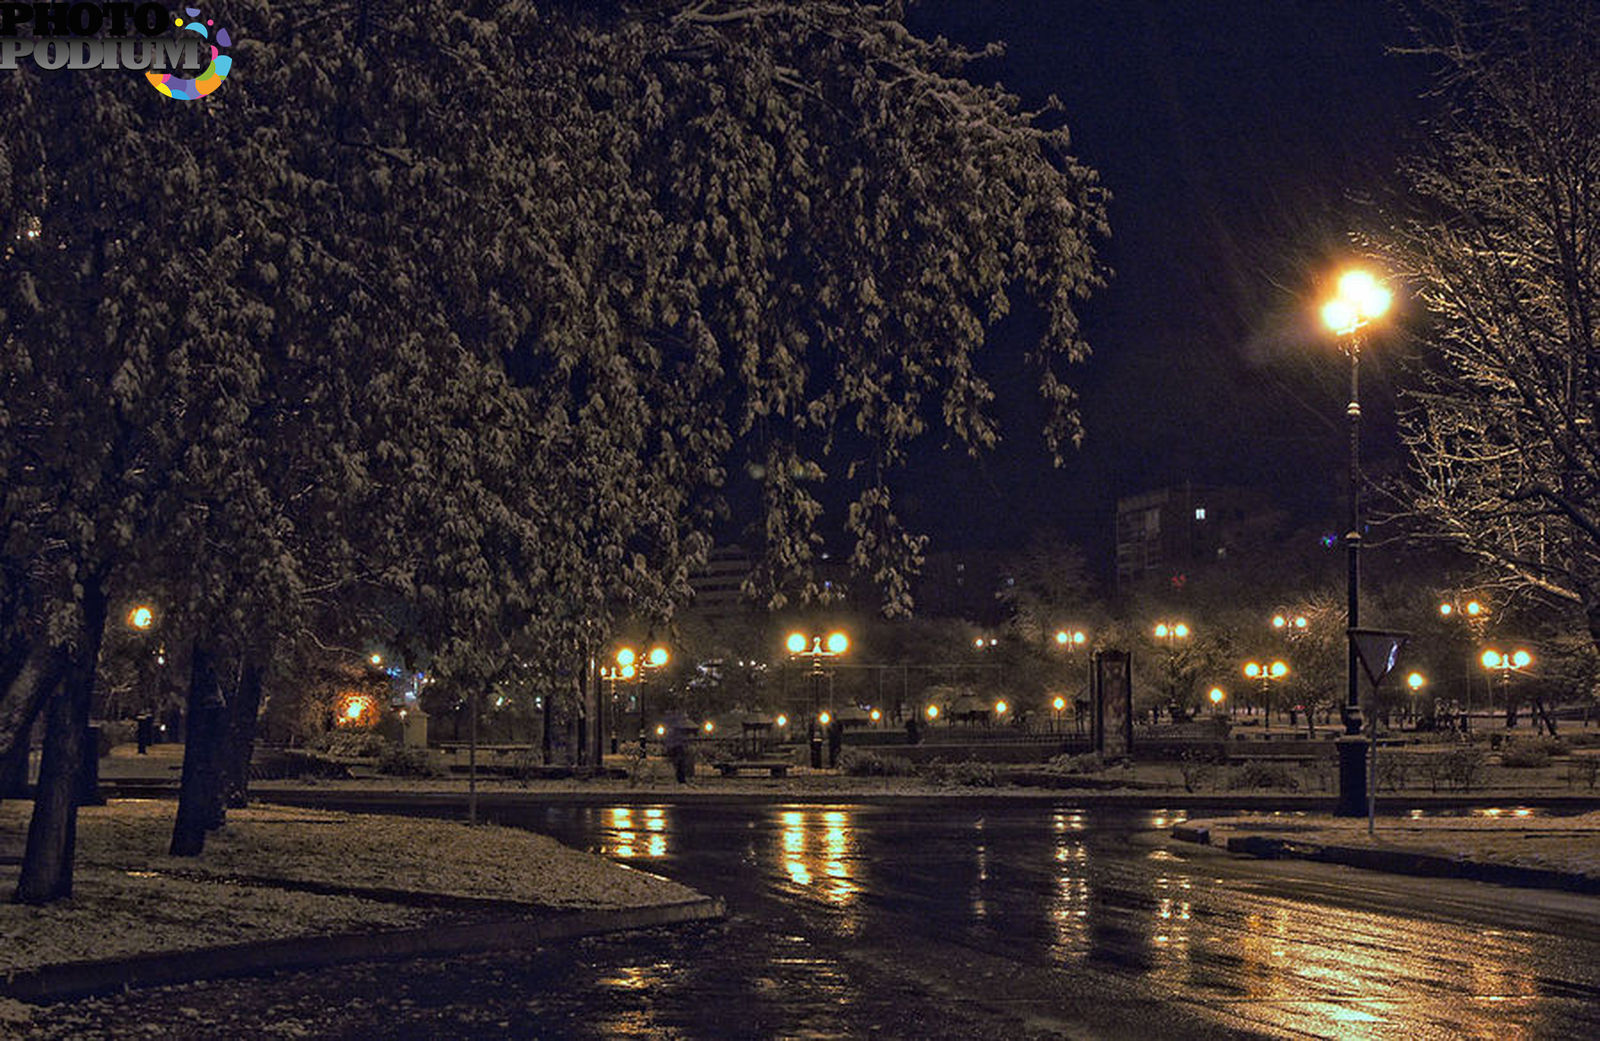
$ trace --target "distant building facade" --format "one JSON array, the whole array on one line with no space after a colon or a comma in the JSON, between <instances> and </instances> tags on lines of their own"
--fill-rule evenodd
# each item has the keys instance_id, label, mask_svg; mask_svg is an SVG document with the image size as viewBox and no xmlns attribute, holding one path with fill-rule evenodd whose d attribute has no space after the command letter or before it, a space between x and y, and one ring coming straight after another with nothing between
<instances>
[{"instance_id":1,"label":"distant building facade","mask_svg":"<svg viewBox=\"0 0 1600 1041\"><path fill-rule=\"evenodd\" d=\"M689 609L700 616L713 621L739 617L752 612L752 605L742 594L742 585L752 571L753 559L747 551L735 544L712 547L704 565L691 572L688 579L693 595Z\"/></svg>"},{"instance_id":2,"label":"distant building facade","mask_svg":"<svg viewBox=\"0 0 1600 1041\"><path fill-rule=\"evenodd\" d=\"M1262 538L1276 520L1270 498L1255 489L1208 487L1187 483L1117 500L1116 514L1116 576L1118 592L1155 582L1176 586L1183 585L1190 570L1213 564L1238 548Z\"/></svg>"}]
</instances>

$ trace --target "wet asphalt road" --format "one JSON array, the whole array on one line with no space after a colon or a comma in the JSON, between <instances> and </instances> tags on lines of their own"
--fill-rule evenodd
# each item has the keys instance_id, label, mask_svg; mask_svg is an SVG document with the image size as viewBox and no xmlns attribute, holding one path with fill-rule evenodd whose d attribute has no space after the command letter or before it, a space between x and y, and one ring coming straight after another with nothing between
<instances>
[{"instance_id":1,"label":"wet asphalt road","mask_svg":"<svg viewBox=\"0 0 1600 1041\"><path fill-rule=\"evenodd\" d=\"M811 1037L951 1038L1304 1036L1364 1038L1580 1038L1600 1036L1600 899L1447 881L1411 879L1300 863L1260 863L1154 841L1149 833L1182 818L1156 813L955 800L937 804L592 806L559 804L493 811L499 822L527 827L726 898L731 918L720 924L587 941L522 956L399 962L171 988L64 1007L35 1036L720 1038Z\"/></svg>"}]
</instances>

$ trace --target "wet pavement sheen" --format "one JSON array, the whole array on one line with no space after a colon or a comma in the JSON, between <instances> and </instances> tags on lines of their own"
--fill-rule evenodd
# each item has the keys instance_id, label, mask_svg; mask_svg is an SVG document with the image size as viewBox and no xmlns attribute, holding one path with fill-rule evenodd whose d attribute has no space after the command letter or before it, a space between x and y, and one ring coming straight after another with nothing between
<instances>
[{"instance_id":1,"label":"wet pavement sheen","mask_svg":"<svg viewBox=\"0 0 1600 1041\"><path fill-rule=\"evenodd\" d=\"M174 988L89 1003L37 1036L125 1036L152 1028L178 1036L432 1037L668 1038L860 1037L947 1038L1313 1036L1351 1038L1558 1038L1600 1036L1600 899L1536 894L1480 884L1407 879L1315 865L1255 864L1207 853L1175 854L1147 836L1175 820L1165 814L953 800L939 804L767 805L734 802L649 806L547 805L495 810L493 816L726 898L731 916L725 923L588 940L527 955L408 961Z\"/></svg>"}]
</instances>

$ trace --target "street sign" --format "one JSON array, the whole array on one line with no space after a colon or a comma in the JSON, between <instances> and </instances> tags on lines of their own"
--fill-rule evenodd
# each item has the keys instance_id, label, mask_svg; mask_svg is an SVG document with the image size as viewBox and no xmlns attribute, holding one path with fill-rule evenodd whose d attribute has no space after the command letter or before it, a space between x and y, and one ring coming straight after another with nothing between
<instances>
[{"instance_id":1,"label":"street sign","mask_svg":"<svg viewBox=\"0 0 1600 1041\"><path fill-rule=\"evenodd\" d=\"M1395 668L1400 651L1411 637L1408 632L1353 628L1347 631L1356 648L1359 659L1373 687L1377 688L1385 677Z\"/></svg>"}]
</instances>

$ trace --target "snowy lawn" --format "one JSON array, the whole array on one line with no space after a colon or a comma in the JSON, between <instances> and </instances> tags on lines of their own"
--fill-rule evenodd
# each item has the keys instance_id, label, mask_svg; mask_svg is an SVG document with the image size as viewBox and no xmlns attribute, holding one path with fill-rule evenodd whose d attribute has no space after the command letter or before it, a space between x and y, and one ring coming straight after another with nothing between
<instances>
[{"instance_id":1,"label":"snowy lawn","mask_svg":"<svg viewBox=\"0 0 1600 1041\"><path fill-rule=\"evenodd\" d=\"M1270 835L1326 845L1366 847L1438 854L1467 860L1565 871L1600 877L1600 811L1573 816L1539 816L1529 811L1478 810L1461 817L1436 817L1378 818L1374 835L1368 835L1366 818L1340 818L1325 814L1277 813L1188 821L1190 825L1209 825L1213 845L1225 846L1228 835Z\"/></svg>"},{"instance_id":2,"label":"snowy lawn","mask_svg":"<svg viewBox=\"0 0 1600 1041\"><path fill-rule=\"evenodd\" d=\"M229 812L227 827L209 837L201 859L173 858L165 854L176 804L170 801L117 800L105 807L80 809L74 897L43 909L0 903L0 973L59 962L267 939L424 924L441 913L349 896L328 896L222 882L237 876L512 900L538 906L608 908L651 906L692 899L698 894L675 883L561 846L551 839L521 830L438 821L263 806ZM0 884L7 898L14 889L31 803L0 803Z\"/></svg>"}]
</instances>

